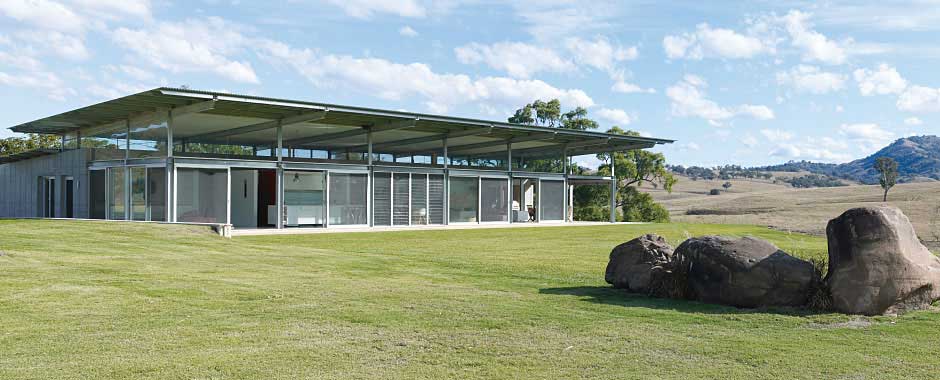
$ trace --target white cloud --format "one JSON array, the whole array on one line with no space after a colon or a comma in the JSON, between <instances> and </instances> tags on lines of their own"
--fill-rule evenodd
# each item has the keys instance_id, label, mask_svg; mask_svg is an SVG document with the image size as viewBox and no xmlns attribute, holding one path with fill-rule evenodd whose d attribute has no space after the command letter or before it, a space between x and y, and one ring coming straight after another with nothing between
<instances>
[{"instance_id":1,"label":"white cloud","mask_svg":"<svg viewBox=\"0 0 940 380\"><path fill-rule=\"evenodd\" d=\"M131 17L148 21L151 17L150 4L150 0L67 0L75 5L75 7L84 13L88 13L100 18L111 19L117 19L127 17Z\"/></svg>"},{"instance_id":2,"label":"white cloud","mask_svg":"<svg viewBox=\"0 0 940 380\"><path fill-rule=\"evenodd\" d=\"M549 42L560 41L569 36L588 33L596 30L613 27L613 21L619 16L620 10L616 3L600 1L551 0L553 1L517 1L512 3L518 20L525 25L525 30L535 39L542 42Z\"/></svg>"},{"instance_id":3,"label":"white cloud","mask_svg":"<svg viewBox=\"0 0 940 380\"><path fill-rule=\"evenodd\" d=\"M47 72L32 72L16 74L11 74L4 72L0 72L0 85L14 87L34 89L45 91L46 95L51 99L59 101L64 101L67 96L75 95L75 90L67 86L55 73Z\"/></svg>"},{"instance_id":4,"label":"white cloud","mask_svg":"<svg viewBox=\"0 0 940 380\"><path fill-rule=\"evenodd\" d=\"M49 0L4 0L0 2L0 13L18 21L46 29L70 32L80 32L86 28L86 22L83 18L68 7L58 2Z\"/></svg>"},{"instance_id":5,"label":"white cloud","mask_svg":"<svg viewBox=\"0 0 940 380\"><path fill-rule=\"evenodd\" d=\"M775 129L763 129L759 131L764 137L773 142L789 141L793 138L793 134L789 132L783 130Z\"/></svg>"},{"instance_id":6,"label":"white cloud","mask_svg":"<svg viewBox=\"0 0 940 380\"><path fill-rule=\"evenodd\" d=\"M907 87L908 83L895 68L885 64L880 64L876 70L862 69L856 69L853 73L854 79L858 84L860 93L865 96L892 94L900 94Z\"/></svg>"},{"instance_id":7,"label":"white cloud","mask_svg":"<svg viewBox=\"0 0 940 380\"><path fill-rule=\"evenodd\" d=\"M443 113L455 105L469 103L482 103L513 107L530 102L534 99L550 99L557 98L569 107L590 107L595 103L584 91L576 89L560 89L539 80L525 80L503 77L485 77L475 79L463 74L436 73L428 65L421 63L403 64L377 58L360 58L344 55L322 54L310 49L296 49L282 43L267 41L261 45L261 54L271 61L287 65L299 73L317 87L330 87L341 83L344 87L390 100L399 100L411 97L423 98L425 106L434 113ZM395 82L387 79L396 78Z\"/></svg>"},{"instance_id":8,"label":"white cloud","mask_svg":"<svg viewBox=\"0 0 940 380\"><path fill-rule=\"evenodd\" d=\"M666 90L666 95L671 101L671 111L673 115L683 117L698 117L708 120L713 123L740 115L746 115L761 120L774 119L774 113L770 108L762 105L755 105L745 104L734 107L722 107L715 102L706 98L705 89L708 85L702 78L692 75L686 75L683 79Z\"/></svg>"},{"instance_id":9,"label":"white cloud","mask_svg":"<svg viewBox=\"0 0 940 380\"><path fill-rule=\"evenodd\" d=\"M828 64L836 65L844 63L847 57L846 50L838 43L828 38L824 35L812 29L812 25L809 22L810 14L795 10L791 10L782 18L786 31L788 32L793 46L801 49L804 61L816 61Z\"/></svg>"},{"instance_id":10,"label":"white cloud","mask_svg":"<svg viewBox=\"0 0 940 380\"><path fill-rule=\"evenodd\" d=\"M502 42L490 45L474 43L455 48L455 52L459 62L466 64L472 64L483 63L497 70L503 71L516 78L528 78L541 71L558 72L573 70L575 66L572 62L562 58L551 49L518 42Z\"/></svg>"},{"instance_id":11,"label":"white cloud","mask_svg":"<svg viewBox=\"0 0 940 380\"><path fill-rule=\"evenodd\" d=\"M426 16L427 9L415 0L327 0L332 4L340 8L348 15L356 18L365 19L370 19L376 14L382 13L413 18L422 18Z\"/></svg>"},{"instance_id":12,"label":"white cloud","mask_svg":"<svg viewBox=\"0 0 940 380\"><path fill-rule=\"evenodd\" d=\"M840 90L844 88L844 84L846 80L846 76L841 74L821 71L818 67L805 65L799 65L786 72L777 72L776 77L778 83L792 86L796 91L818 94L823 94Z\"/></svg>"},{"instance_id":13,"label":"white cloud","mask_svg":"<svg viewBox=\"0 0 940 380\"><path fill-rule=\"evenodd\" d=\"M914 84L901 93L897 101L897 108L903 111L916 112L940 112L940 88L933 88L915 85Z\"/></svg>"},{"instance_id":14,"label":"white cloud","mask_svg":"<svg viewBox=\"0 0 940 380\"><path fill-rule=\"evenodd\" d=\"M906 125L913 126L918 126L923 124L922 120L916 117L909 117L904 120L904 124Z\"/></svg>"},{"instance_id":15,"label":"white cloud","mask_svg":"<svg viewBox=\"0 0 940 380\"><path fill-rule=\"evenodd\" d=\"M631 83L627 81L628 76L626 72L622 70L619 70L611 73L611 78L615 81L611 88L612 91L616 92L629 94L630 93L654 93L657 91L652 88L643 88L638 85Z\"/></svg>"},{"instance_id":16,"label":"white cloud","mask_svg":"<svg viewBox=\"0 0 940 380\"><path fill-rule=\"evenodd\" d=\"M600 117L618 125L618 126L622 126L629 125L632 121L633 118L625 111L621 109L601 108L595 112Z\"/></svg>"},{"instance_id":17,"label":"white cloud","mask_svg":"<svg viewBox=\"0 0 940 380\"><path fill-rule=\"evenodd\" d=\"M619 62L631 60L635 60L638 56L638 50L636 46L626 47L613 44L605 38L601 37L597 37L592 41L574 37L565 39L564 44L565 48L571 53L575 61L581 64L609 72L613 72Z\"/></svg>"},{"instance_id":18,"label":"white cloud","mask_svg":"<svg viewBox=\"0 0 940 380\"><path fill-rule=\"evenodd\" d=\"M895 137L892 132L882 129L879 125L872 123L861 123L857 124L842 124L839 128L839 134L861 146L864 151L876 151L891 141Z\"/></svg>"},{"instance_id":19,"label":"white cloud","mask_svg":"<svg viewBox=\"0 0 940 380\"><path fill-rule=\"evenodd\" d=\"M415 37L419 35L419 33L409 26L404 26L399 29L399 34L406 37Z\"/></svg>"},{"instance_id":20,"label":"white cloud","mask_svg":"<svg viewBox=\"0 0 940 380\"><path fill-rule=\"evenodd\" d=\"M729 29L713 28L706 23L698 24L695 32L675 36L671 35L664 37L663 46L668 58L673 59L685 59L700 60L704 58L718 58L737 59L752 58L761 54L774 52L774 47L755 37L741 34Z\"/></svg>"},{"instance_id":21,"label":"white cloud","mask_svg":"<svg viewBox=\"0 0 940 380\"><path fill-rule=\"evenodd\" d=\"M85 45L83 40L72 35L57 31L47 30L29 30L17 32L16 36L21 41L27 44L26 49L37 52L50 52L60 57L72 60L86 60L90 55Z\"/></svg>"},{"instance_id":22,"label":"white cloud","mask_svg":"<svg viewBox=\"0 0 940 380\"><path fill-rule=\"evenodd\" d=\"M836 139L829 137L816 137L808 136L798 141L790 141L780 142L773 146L770 152L771 156L797 160L808 160L820 162L828 162L832 163L845 162L853 159L853 156L844 151L850 147L843 139Z\"/></svg>"},{"instance_id":23,"label":"white cloud","mask_svg":"<svg viewBox=\"0 0 940 380\"><path fill-rule=\"evenodd\" d=\"M154 66L174 72L211 72L235 81L246 83L260 83L250 62L236 60L228 57L242 51L248 44L248 39L238 32L235 26L219 18L211 17L203 20L188 20L180 23L162 22L147 29L133 29L121 28L115 30L112 37L115 43L135 53L143 60Z\"/></svg>"}]
</instances>

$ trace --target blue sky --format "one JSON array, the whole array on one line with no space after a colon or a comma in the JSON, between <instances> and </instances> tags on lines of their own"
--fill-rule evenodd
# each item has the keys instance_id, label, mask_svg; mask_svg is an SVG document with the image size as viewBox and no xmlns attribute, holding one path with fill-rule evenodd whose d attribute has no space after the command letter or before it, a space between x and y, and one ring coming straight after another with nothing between
<instances>
[{"instance_id":1,"label":"blue sky","mask_svg":"<svg viewBox=\"0 0 940 380\"><path fill-rule=\"evenodd\" d=\"M707 165L730 163L753 165L803 159L825 162L843 162L865 156L901 136L938 133L940 118L940 2L933 0L906 2L694 2L525 0L512 2L476 0L423 1L419 0L294 0L283 2L224 0L0 0L0 125L8 126L158 86L174 86L501 120L530 100L560 98L565 109L584 105L605 130L614 125L679 142L659 149L671 163ZM597 163L591 156L578 159L587 166Z\"/></svg>"}]
</instances>

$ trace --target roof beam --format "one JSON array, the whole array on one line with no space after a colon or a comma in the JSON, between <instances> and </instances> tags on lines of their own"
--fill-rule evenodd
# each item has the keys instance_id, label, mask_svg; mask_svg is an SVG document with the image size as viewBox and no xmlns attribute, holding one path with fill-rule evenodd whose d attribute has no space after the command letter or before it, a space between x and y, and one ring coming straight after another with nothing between
<instances>
[{"instance_id":1,"label":"roof beam","mask_svg":"<svg viewBox=\"0 0 940 380\"><path fill-rule=\"evenodd\" d=\"M621 151L637 149L642 149L651 147L656 144L642 142L626 142L622 143L608 145L606 144L596 144L590 145L578 144L580 147L572 147L575 143L568 143L568 156L574 156L599 152ZM544 157L560 156L561 150L565 146L562 144L545 147L538 147L514 150L512 155L520 157ZM488 153L484 153L480 155L485 155Z\"/></svg>"},{"instance_id":2,"label":"roof beam","mask_svg":"<svg viewBox=\"0 0 940 380\"><path fill-rule=\"evenodd\" d=\"M389 141L373 144L373 149L385 149L398 146L419 144L436 141L441 141L445 138L452 139L456 138L483 135L492 133L493 127L487 128L479 128L448 132L429 136ZM363 151L368 149L368 145L360 145L350 148L350 152Z\"/></svg>"},{"instance_id":3,"label":"roof beam","mask_svg":"<svg viewBox=\"0 0 940 380\"><path fill-rule=\"evenodd\" d=\"M187 140L193 141L200 139L211 139L227 137L254 132L274 128L278 126L285 126L313 121L320 120L326 117L328 110L321 110L319 111L307 112L282 118L277 120L272 120L255 124L248 125L240 127L197 135L188 137Z\"/></svg>"},{"instance_id":4,"label":"roof beam","mask_svg":"<svg viewBox=\"0 0 940 380\"><path fill-rule=\"evenodd\" d=\"M197 113L206 111L214 109L216 104L216 100L212 99L207 101L199 102L171 109L170 113L171 117L178 117L186 114L193 113Z\"/></svg>"},{"instance_id":5,"label":"roof beam","mask_svg":"<svg viewBox=\"0 0 940 380\"><path fill-rule=\"evenodd\" d=\"M526 136L514 137L509 139L484 142L472 144L468 144L453 146L448 148L448 153L458 153L473 150L497 146L503 146L508 143L518 143L532 141L541 141L554 139L557 135L557 133L552 132L550 133L534 133Z\"/></svg>"},{"instance_id":6,"label":"roof beam","mask_svg":"<svg viewBox=\"0 0 940 380\"><path fill-rule=\"evenodd\" d=\"M283 141L283 145L287 147L293 147L333 140L341 139L359 136L367 134L370 130L374 133L416 127L419 118L410 119L391 122L387 124L378 126L365 126L357 129L346 131L306 137Z\"/></svg>"}]
</instances>

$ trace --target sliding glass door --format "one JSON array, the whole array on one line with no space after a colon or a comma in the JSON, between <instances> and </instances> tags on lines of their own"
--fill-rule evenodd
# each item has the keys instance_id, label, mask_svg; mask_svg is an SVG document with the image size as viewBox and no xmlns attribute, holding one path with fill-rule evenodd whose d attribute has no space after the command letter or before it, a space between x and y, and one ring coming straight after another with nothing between
<instances>
[{"instance_id":1,"label":"sliding glass door","mask_svg":"<svg viewBox=\"0 0 940 380\"><path fill-rule=\"evenodd\" d=\"M326 217L325 210L325 196L326 175L324 171L284 171L284 213L285 226L289 227L314 226L324 226ZM269 211L269 215L276 215L276 206L271 206L272 210Z\"/></svg>"},{"instance_id":2,"label":"sliding glass door","mask_svg":"<svg viewBox=\"0 0 940 380\"><path fill-rule=\"evenodd\" d=\"M340 173L330 172L329 177L329 225L368 225L368 173Z\"/></svg>"}]
</instances>

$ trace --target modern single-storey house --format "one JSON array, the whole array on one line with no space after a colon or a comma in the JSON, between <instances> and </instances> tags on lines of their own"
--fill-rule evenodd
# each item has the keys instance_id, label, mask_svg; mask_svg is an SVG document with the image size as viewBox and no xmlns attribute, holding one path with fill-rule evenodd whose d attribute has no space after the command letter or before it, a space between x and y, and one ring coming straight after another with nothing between
<instances>
[{"instance_id":1,"label":"modern single-storey house","mask_svg":"<svg viewBox=\"0 0 940 380\"><path fill-rule=\"evenodd\" d=\"M61 149L45 149L0 157L0 217L50 217L224 224L238 228L263 228L438 225L462 223L533 223L569 220L569 185L586 184L618 185L611 177L570 175L566 158L578 155L648 148L671 140L512 124L500 122L173 88L158 88L13 126L13 132L61 135Z\"/></svg>"}]
</instances>

